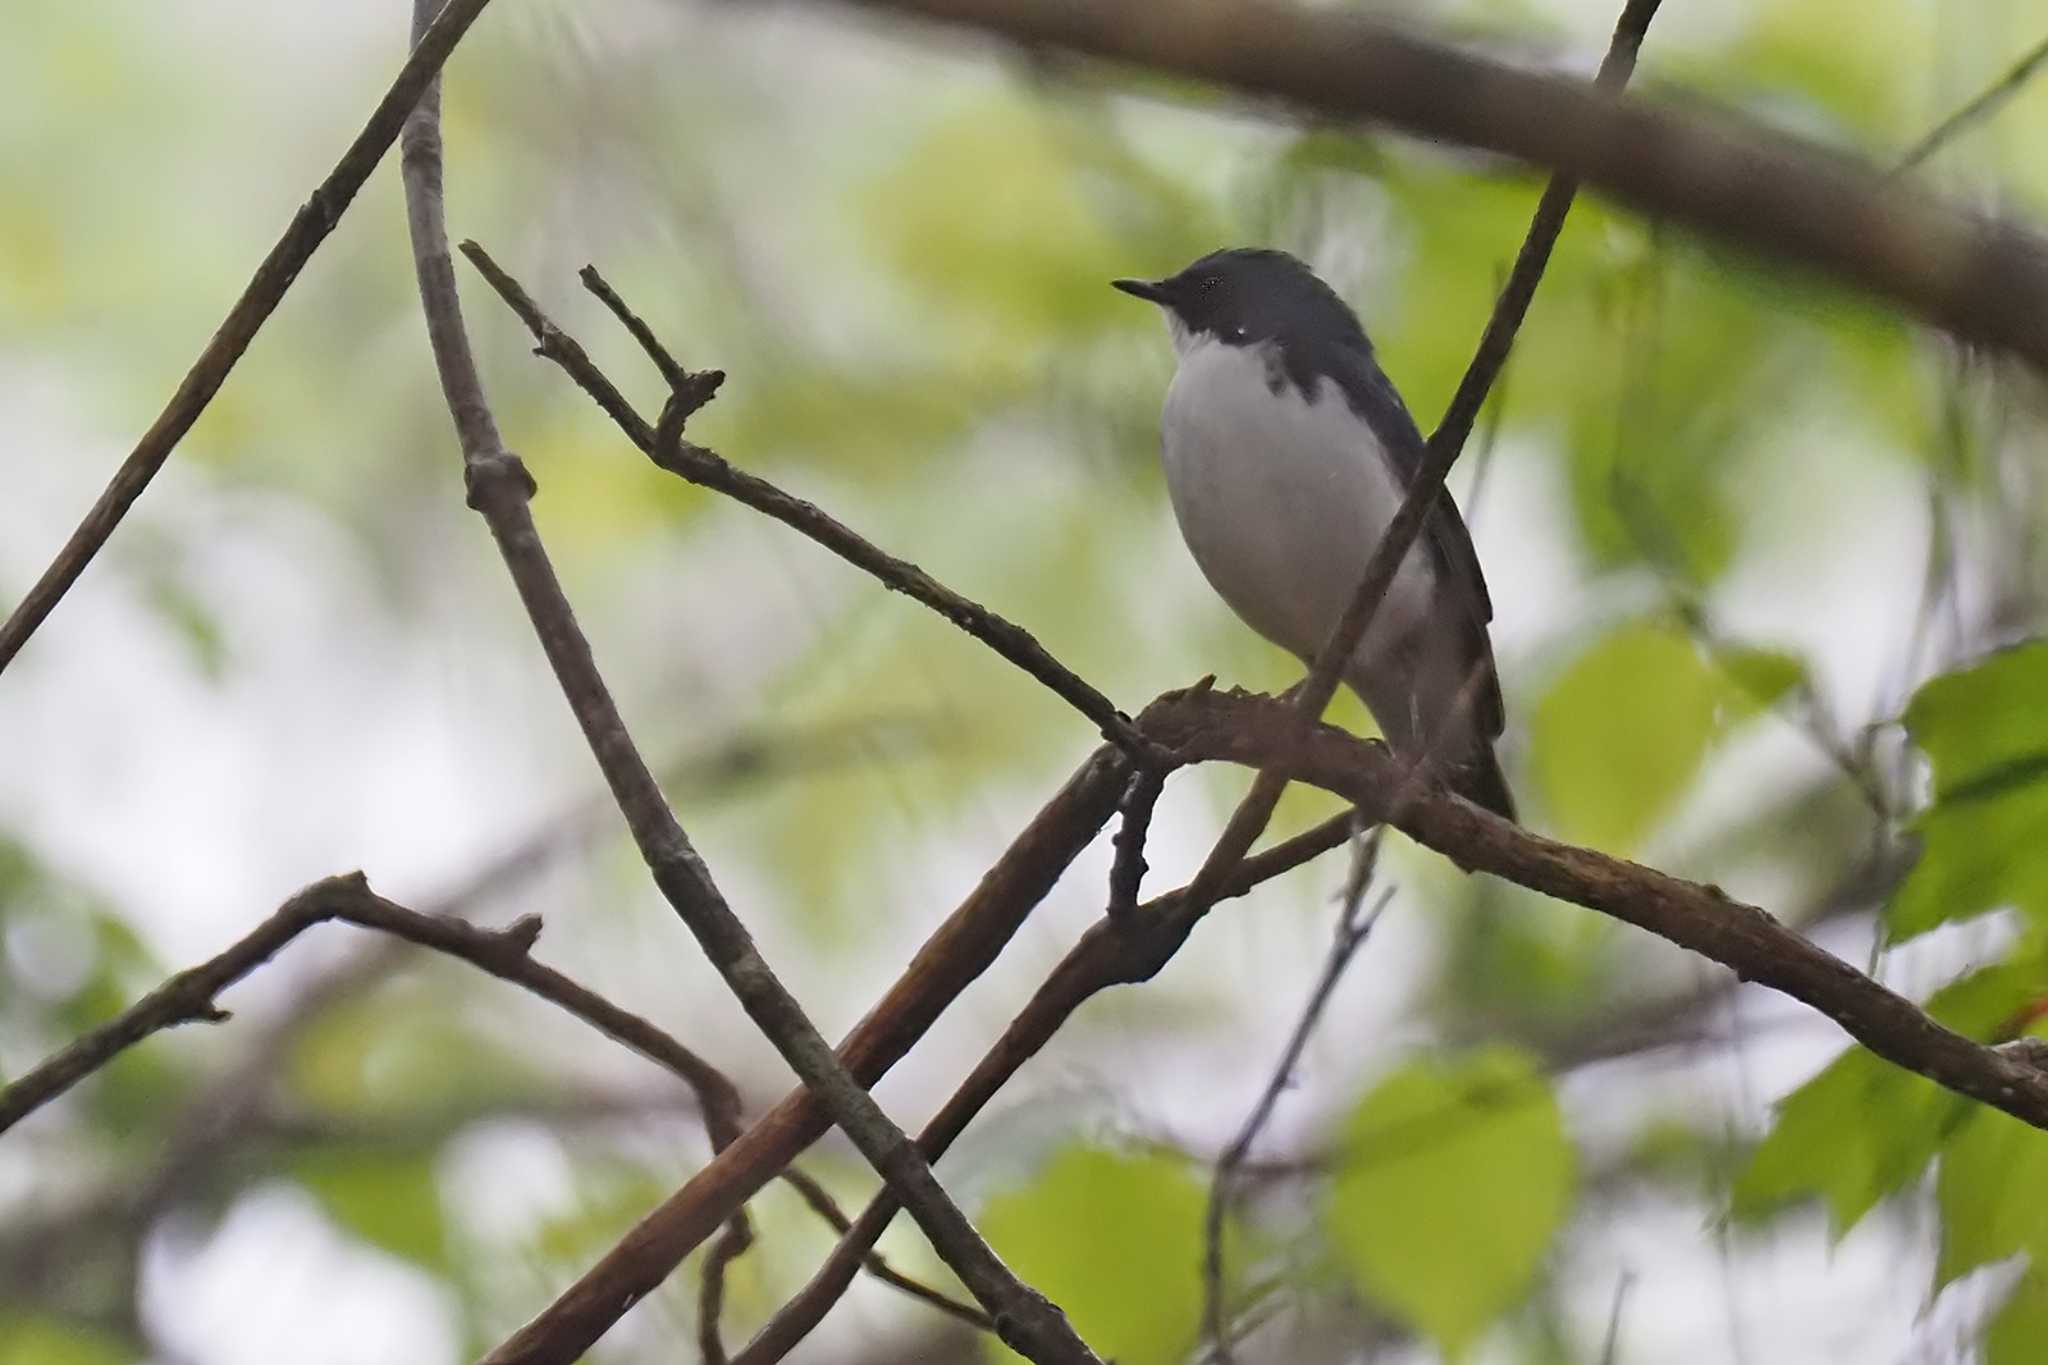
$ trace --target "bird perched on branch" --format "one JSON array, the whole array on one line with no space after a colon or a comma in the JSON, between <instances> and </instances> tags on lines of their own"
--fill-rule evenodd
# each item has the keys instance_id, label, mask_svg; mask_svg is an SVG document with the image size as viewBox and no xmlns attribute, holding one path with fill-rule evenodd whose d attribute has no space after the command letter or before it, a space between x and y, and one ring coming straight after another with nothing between
<instances>
[{"instance_id":1,"label":"bird perched on branch","mask_svg":"<svg viewBox=\"0 0 2048 1365\"><path fill-rule=\"evenodd\" d=\"M1163 458L1170 497L1184 540L1211 585L1244 623L1308 663L1328 640L1424 458L1425 443L1351 308L1301 261L1276 249L1218 250L1161 281L1117 280L1113 286L1163 309L1179 362L1162 417ZM1488 633L1492 607L1470 536L1449 493L1442 491L1342 676L1366 703L1395 752L1422 764L1465 798L1512 820L1515 806L1494 752L1505 714Z\"/></svg>"}]
</instances>

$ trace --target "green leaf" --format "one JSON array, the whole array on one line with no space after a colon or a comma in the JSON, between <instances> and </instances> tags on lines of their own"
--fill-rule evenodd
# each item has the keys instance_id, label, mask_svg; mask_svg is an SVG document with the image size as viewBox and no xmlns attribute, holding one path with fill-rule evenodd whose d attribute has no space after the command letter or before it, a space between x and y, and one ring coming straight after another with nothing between
<instances>
[{"instance_id":1,"label":"green leaf","mask_svg":"<svg viewBox=\"0 0 2048 1365\"><path fill-rule=\"evenodd\" d=\"M576 1198L567 1209L544 1217L533 1240L534 1251L551 1262L579 1268L618 1241L650 1209L661 1203L673 1191L673 1183L667 1176L621 1158L607 1157L579 1161L576 1171Z\"/></svg>"},{"instance_id":2,"label":"green leaf","mask_svg":"<svg viewBox=\"0 0 2048 1365\"><path fill-rule=\"evenodd\" d=\"M1918 1176L1937 1150L1944 1132L1968 1103L1917 1074L1896 1067L1859 1046L1853 1047L1782 1101L1773 1126L1738 1177L1731 1193L1731 1210L1738 1219L1761 1220L1809 1197L1819 1197L1828 1209L1832 1234L1839 1239L1879 1202Z\"/></svg>"},{"instance_id":3,"label":"green leaf","mask_svg":"<svg viewBox=\"0 0 2048 1365\"><path fill-rule=\"evenodd\" d=\"M1061 1152L1029 1186L990 1200L980 1224L991 1244L1024 1280L1056 1302L1096 1353L1121 1365L1169 1365L1182 1359L1195 1343L1201 1314L1201 1266L1206 1189L1183 1162L1163 1156L1126 1153L1076 1145ZM991 1351L1000 1359L1018 1359L991 1339Z\"/></svg>"},{"instance_id":4,"label":"green leaf","mask_svg":"<svg viewBox=\"0 0 2048 1365\"><path fill-rule=\"evenodd\" d=\"M448 1233L434 1170L438 1150L434 1147L396 1152L341 1146L310 1149L294 1158L288 1173L313 1194L336 1222L363 1240L431 1270L445 1271L451 1268Z\"/></svg>"},{"instance_id":5,"label":"green leaf","mask_svg":"<svg viewBox=\"0 0 2048 1365\"><path fill-rule=\"evenodd\" d=\"M1935 1183L1942 1222L1941 1246L1935 1276L1937 1288L1972 1270L2024 1251L2037 1266L2048 1262L2048 1134L1987 1106L1972 1106L1943 1151Z\"/></svg>"},{"instance_id":6,"label":"green leaf","mask_svg":"<svg viewBox=\"0 0 2048 1365\"><path fill-rule=\"evenodd\" d=\"M1945 923L2009 905L2038 920L2048 915L2048 710L2039 700L2048 694L2048 641L2035 641L2000 652L1971 667L1930 681L1916 695L1904 715L1908 731L1933 764L1934 802L1915 824L1923 844L1920 858L1886 910L1887 931L1896 942Z\"/></svg>"},{"instance_id":7,"label":"green leaf","mask_svg":"<svg viewBox=\"0 0 2048 1365\"><path fill-rule=\"evenodd\" d=\"M1807 1198L1820 1198L1828 1208L1833 1235L1843 1236L1880 1201L1916 1179L1953 1133L1979 1107L1926 1079L1855 1045L1781 1102L1771 1131L1753 1153L1732 1189L1731 1212L1739 1219L1760 1219ZM2022 1008L2040 996L2048 978L2038 945L2028 945L2010 961L1972 974L1935 993L1926 1007L1935 1020L1968 1036L1985 1040L1999 1037Z\"/></svg>"},{"instance_id":8,"label":"green leaf","mask_svg":"<svg viewBox=\"0 0 2048 1365\"><path fill-rule=\"evenodd\" d=\"M1806 681L1807 674L1803 662L1795 656L1780 651L1750 647L1736 647L1715 651L1713 660L1758 708L1769 708Z\"/></svg>"},{"instance_id":9,"label":"green leaf","mask_svg":"<svg viewBox=\"0 0 2048 1365\"><path fill-rule=\"evenodd\" d=\"M2048 1272L2036 1263L2021 1279L2006 1302L1987 1326L1981 1345L1983 1365L2035 1365L2048 1356Z\"/></svg>"},{"instance_id":10,"label":"green leaf","mask_svg":"<svg viewBox=\"0 0 2048 1365\"><path fill-rule=\"evenodd\" d=\"M87 1324L68 1322L54 1316L11 1311L5 1321L0 1321L0 1365L125 1365L139 1358L139 1351L111 1334Z\"/></svg>"},{"instance_id":11,"label":"green leaf","mask_svg":"<svg viewBox=\"0 0 2048 1365\"><path fill-rule=\"evenodd\" d=\"M1666 816L1691 784L1704 758L1731 721L1751 715L1758 706L1750 691L1711 665L1689 638L1670 629L1647 623L1630 623L1599 640L1564 671L1536 705L1531 764L1560 837L1616 851L1631 851ZM1770 664L1750 670L1768 674Z\"/></svg>"},{"instance_id":12,"label":"green leaf","mask_svg":"<svg viewBox=\"0 0 2048 1365\"><path fill-rule=\"evenodd\" d=\"M1449 1357L1460 1357L1492 1320L1526 1294L1569 1208L1575 1180L1574 1156L1553 1091L1533 1060L1519 1051L1495 1047L1456 1062L1420 1061L1388 1077L1359 1105L1347 1127L1324 1221L1339 1257L1362 1292L1439 1342Z\"/></svg>"}]
</instances>

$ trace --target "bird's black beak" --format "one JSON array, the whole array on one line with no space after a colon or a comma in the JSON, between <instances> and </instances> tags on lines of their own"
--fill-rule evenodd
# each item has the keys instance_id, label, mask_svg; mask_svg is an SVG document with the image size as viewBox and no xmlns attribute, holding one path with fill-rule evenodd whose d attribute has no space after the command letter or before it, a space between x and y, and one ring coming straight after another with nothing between
<instances>
[{"instance_id":1,"label":"bird's black beak","mask_svg":"<svg viewBox=\"0 0 2048 1365\"><path fill-rule=\"evenodd\" d=\"M1168 295L1163 283L1129 279L1112 280L1112 287L1141 299L1162 305L1167 303Z\"/></svg>"}]
</instances>

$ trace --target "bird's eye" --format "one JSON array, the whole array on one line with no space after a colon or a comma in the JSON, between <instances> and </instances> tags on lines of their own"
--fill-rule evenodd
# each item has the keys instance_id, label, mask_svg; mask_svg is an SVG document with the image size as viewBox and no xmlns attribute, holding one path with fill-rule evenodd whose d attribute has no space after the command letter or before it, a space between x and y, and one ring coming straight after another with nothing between
<instances>
[{"instance_id":1,"label":"bird's eye","mask_svg":"<svg viewBox=\"0 0 2048 1365\"><path fill-rule=\"evenodd\" d=\"M1205 294L1211 292L1221 284L1221 277L1213 274L1202 277L1199 282L1199 289Z\"/></svg>"}]
</instances>

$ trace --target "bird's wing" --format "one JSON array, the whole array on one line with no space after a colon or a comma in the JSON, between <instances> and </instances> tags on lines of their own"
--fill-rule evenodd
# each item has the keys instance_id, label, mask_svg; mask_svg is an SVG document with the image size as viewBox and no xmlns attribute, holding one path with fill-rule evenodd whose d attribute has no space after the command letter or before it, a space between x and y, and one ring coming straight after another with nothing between
<instances>
[{"instance_id":1,"label":"bird's wing","mask_svg":"<svg viewBox=\"0 0 2048 1365\"><path fill-rule=\"evenodd\" d=\"M1493 616L1491 600L1470 534L1448 489L1439 489L1435 506L1424 522L1422 537L1440 585L1460 611L1465 657L1475 663L1483 661L1486 677L1475 706L1475 717L1488 737L1497 737L1504 729L1504 707L1487 627ZM1395 387L1366 347L1345 347L1334 376L1354 412L1371 427L1392 462L1403 488L1410 487L1426 455L1426 442Z\"/></svg>"}]
</instances>

